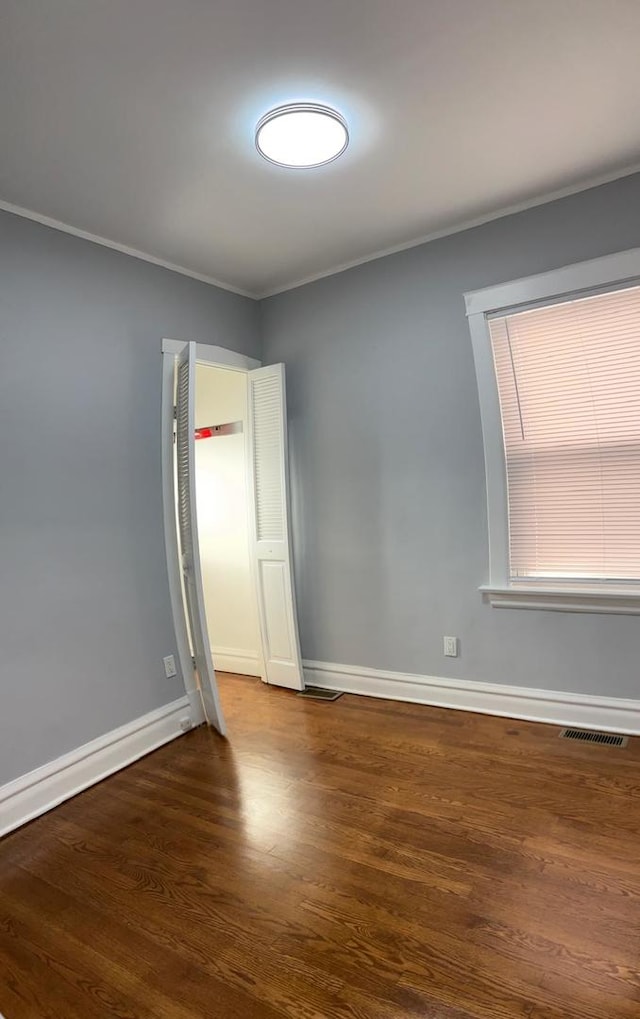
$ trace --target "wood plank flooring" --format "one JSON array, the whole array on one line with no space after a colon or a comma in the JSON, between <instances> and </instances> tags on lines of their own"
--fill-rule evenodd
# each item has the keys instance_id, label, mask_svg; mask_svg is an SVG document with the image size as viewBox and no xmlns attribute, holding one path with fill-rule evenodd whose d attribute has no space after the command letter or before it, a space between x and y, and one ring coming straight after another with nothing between
<instances>
[{"instance_id":1,"label":"wood plank flooring","mask_svg":"<svg viewBox=\"0 0 640 1019\"><path fill-rule=\"evenodd\" d=\"M222 697L229 724L228 742L201 728L168 745L6 838L0 846L0 1012L10 1019L511 1019L640 1019L640 740L623 750L566 743L554 727L350 696L333 703L310 702L248 678L221 676Z\"/></svg>"}]
</instances>

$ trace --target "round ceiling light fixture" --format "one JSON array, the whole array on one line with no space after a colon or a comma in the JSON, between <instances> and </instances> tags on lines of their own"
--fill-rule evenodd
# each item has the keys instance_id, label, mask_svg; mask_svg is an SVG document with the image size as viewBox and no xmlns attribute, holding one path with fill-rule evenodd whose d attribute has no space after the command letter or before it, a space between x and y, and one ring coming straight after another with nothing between
<instances>
[{"instance_id":1,"label":"round ceiling light fixture","mask_svg":"<svg viewBox=\"0 0 640 1019\"><path fill-rule=\"evenodd\" d=\"M344 118L332 108L313 103L297 103L278 107L265 114L256 125L255 142L258 152L267 160L278 165L290 168L310 168L320 166L335 160L345 151L349 142L348 128Z\"/></svg>"}]
</instances>

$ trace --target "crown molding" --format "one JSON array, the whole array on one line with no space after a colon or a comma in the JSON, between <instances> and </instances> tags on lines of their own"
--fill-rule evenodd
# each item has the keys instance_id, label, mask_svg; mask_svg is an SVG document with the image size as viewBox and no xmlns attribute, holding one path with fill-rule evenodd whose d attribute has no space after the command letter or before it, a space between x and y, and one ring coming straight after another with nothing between
<instances>
[{"instance_id":1,"label":"crown molding","mask_svg":"<svg viewBox=\"0 0 640 1019\"><path fill-rule=\"evenodd\" d=\"M259 292L255 295L258 300L263 300L329 277L385 257L481 226L499 219L559 200L624 178L640 172L640 162L624 169L600 175L580 184L572 185L513 204L480 216L462 221L456 225L443 228L420 236L412 240L378 250L373 253L342 263L335 267L300 278L291 283Z\"/></svg>"},{"instance_id":2,"label":"crown molding","mask_svg":"<svg viewBox=\"0 0 640 1019\"><path fill-rule=\"evenodd\" d=\"M51 228L108 248L168 270L232 293L255 300L257 295L210 276L202 274L171 262L156 257L140 250L78 228L66 223L14 204L0 200L0 210L38 223Z\"/></svg>"},{"instance_id":3,"label":"crown molding","mask_svg":"<svg viewBox=\"0 0 640 1019\"><path fill-rule=\"evenodd\" d=\"M499 219L559 200L624 178L640 172L640 161L623 169L594 176L585 181L527 199L441 229L429 232L407 241L381 249L319 272L302 277L286 284L262 290L247 290L156 257L150 254L78 228L31 210L0 200L0 211L5 211L139 259L218 288L253 300L260 301L335 275L379 259L484 225Z\"/></svg>"}]
</instances>

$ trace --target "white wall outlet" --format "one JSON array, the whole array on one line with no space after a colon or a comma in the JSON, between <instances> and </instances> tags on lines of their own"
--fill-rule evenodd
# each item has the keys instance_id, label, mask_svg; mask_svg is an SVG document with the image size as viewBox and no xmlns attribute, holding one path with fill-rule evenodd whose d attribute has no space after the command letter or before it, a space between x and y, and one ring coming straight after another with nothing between
<instances>
[{"instance_id":1,"label":"white wall outlet","mask_svg":"<svg viewBox=\"0 0 640 1019\"><path fill-rule=\"evenodd\" d=\"M187 732L191 729L193 724L190 716L185 716L179 720L180 727L183 732Z\"/></svg>"},{"instance_id":2,"label":"white wall outlet","mask_svg":"<svg viewBox=\"0 0 640 1019\"><path fill-rule=\"evenodd\" d=\"M176 677L177 673L174 655L169 655L165 657L164 656L163 661L165 672L167 678L171 678Z\"/></svg>"},{"instance_id":3,"label":"white wall outlet","mask_svg":"<svg viewBox=\"0 0 640 1019\"><path fill-rule=\"evenodd\" d=\"M443 636L443 645L444 655L448 657L458 657L458 638L454 636Z\"/></svg>"}]
</instances>

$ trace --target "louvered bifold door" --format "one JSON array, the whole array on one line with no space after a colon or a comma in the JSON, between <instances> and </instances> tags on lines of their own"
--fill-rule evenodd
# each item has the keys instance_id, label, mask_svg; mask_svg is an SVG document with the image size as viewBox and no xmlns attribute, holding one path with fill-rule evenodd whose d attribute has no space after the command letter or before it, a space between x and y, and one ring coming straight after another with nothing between
<instances>
[{"instance_id":1,"label":"louvered bifold door","mask_svg":"<svg viewBox=\"0 0 640 1019\"><path fill-rule=\"evenodd\" d=\"M289 526L289 501L286 410L284 365L274 365L248 372L249 400L249 469L252 507L252 543L262 639L267 682L297 690L304 688L298 633Z\"/></svg>"},{"instance_id":2,"label":"louvered bifold door","mask_svg":"<svg viewBox=\"0 0 640 1019\"><path fill-rule=\"evenodd\" d=\"M178 358L177 371L176 415L176 472L178 527L188 625L197 675L207 721L224 736L225 726L219 700L209 641L205 612L197 526L195 477L195 343L188 343Z\"/></svg>"}]
</instances>

